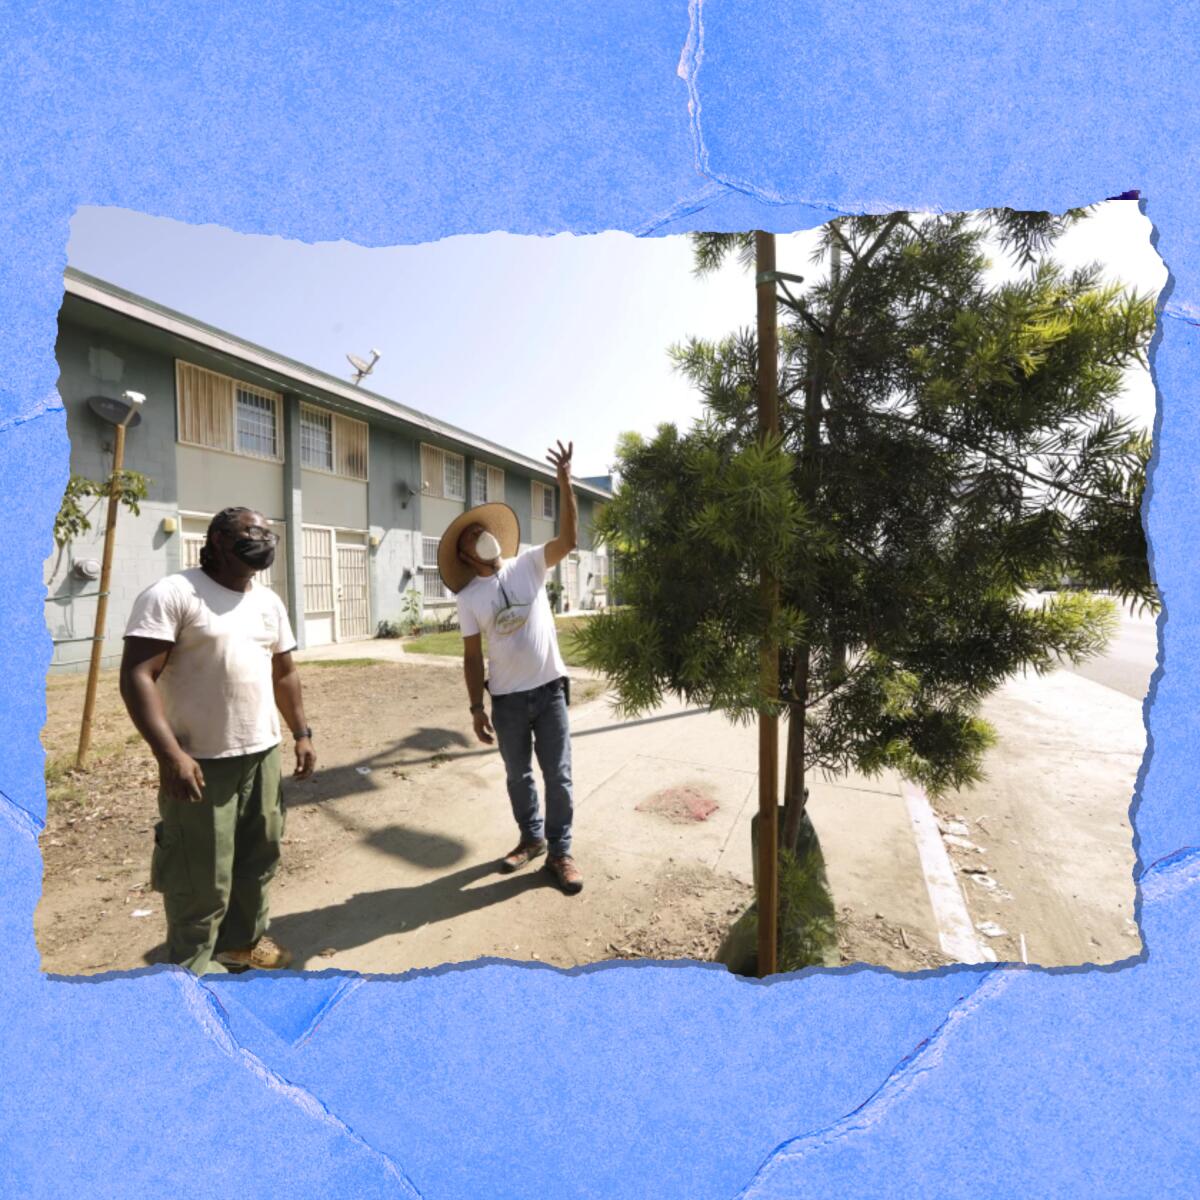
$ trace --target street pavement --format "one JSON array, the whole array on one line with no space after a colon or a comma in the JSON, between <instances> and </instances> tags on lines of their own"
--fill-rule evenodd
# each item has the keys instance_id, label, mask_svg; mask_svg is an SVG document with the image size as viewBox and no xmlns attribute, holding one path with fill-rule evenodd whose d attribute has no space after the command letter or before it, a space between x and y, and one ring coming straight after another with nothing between
<instances>
[{"instance_id":1,"label":"street pavement","mask_svg":"<svg viewBox=\"0 0 1200 1200\"><path fill-rule=\"evenodd\" d=\"M1096 682L1140 701L1145 697L1156 664L1157 646L1157 628L1155 616L1149 613L1138 615L1123 608L1121 612L1121 625L1105 654L1078 667L1064 667L1080 677Z\"/></svg>"}]
</instances>

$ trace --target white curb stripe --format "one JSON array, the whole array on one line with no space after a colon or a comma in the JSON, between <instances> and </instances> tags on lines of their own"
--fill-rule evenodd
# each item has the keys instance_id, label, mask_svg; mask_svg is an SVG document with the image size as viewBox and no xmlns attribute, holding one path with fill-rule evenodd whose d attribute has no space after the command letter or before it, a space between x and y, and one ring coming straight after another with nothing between
<instances>
[{"instance_id":1,"label":"white curb stripe","mask_svg":"<svg viewBox=\"0 0 1200 1200\"><path fill-rule=\"evenodd\" d=\"M958 963L996 962L996 954L979 942L953 867L941 838L933 812L923 789L916 785L902 780L901 787L912 827L936 924L942 951Z\"/></svg>"}]
</instances>

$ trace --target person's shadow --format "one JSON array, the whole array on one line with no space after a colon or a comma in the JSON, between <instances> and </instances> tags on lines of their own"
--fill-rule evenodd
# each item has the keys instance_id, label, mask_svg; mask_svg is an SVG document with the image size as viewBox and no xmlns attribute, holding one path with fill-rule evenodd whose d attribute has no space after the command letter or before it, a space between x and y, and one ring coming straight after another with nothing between
<instances>
[{"instance_id":1,"label":"person's shadow","mask_svg":"<svg viewBox=\"0 0 1200 1200\"><path fill-rule=\"evenodd\" d=\"M502 877L487 886L469 888L470 884L498 872L496 860L464 868L421 884L355 894L339 904L271 918L269 930L271 937L294 953L292 969L301 970L321 964L309 962L323 950L340 951L362 946L382 937L407 933L424 926L451 920L540 887L556 886L545 870L533 869ZM165 942L147 953L143 960L151 964L167 961Z\"/></svg>"},{"instance_id":2,"label":"person's shadow","mask_svg":"<svg viewBox=\"0 0 1200 1200\"><path fill-rule=\"evenodd\" d=\"M424 926L452 920L540 887L555 887L553 879L542 869L528 869L520 873L502 877L485 886L468 886L497 872L497 863L492 861L463 868L424 883L355 894L339 904L275 917L270 921L270 935L294 953L293 969L303 969L323 950L343 951L365 945L382 937L406 934Z\"/></svg>"}]
</instances>

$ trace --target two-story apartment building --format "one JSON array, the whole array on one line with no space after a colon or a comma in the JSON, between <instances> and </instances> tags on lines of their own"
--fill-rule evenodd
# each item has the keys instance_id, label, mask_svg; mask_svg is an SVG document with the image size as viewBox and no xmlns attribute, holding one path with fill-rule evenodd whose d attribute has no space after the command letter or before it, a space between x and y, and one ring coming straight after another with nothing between
<instances>
[{"instance_id":1,"label":"two-story apartment building","mask_svg":"<svg viewBox=\"0 0 1200 1200\"><path fill-rule=\"evenodd\" d=\"M557 488L549 465L88 276L68 269L56 350L71 447L71 473L102 482L111 472L114 429L95 414L89 400L135 391L147 397L138 421L126 434L125 466L148 477L148 495L138 515L120 513L104 658L108 666L118 661L124 624L136 594L165 573L196 565L211 514L232 504L256 508L270 520L282 539L268 580L287 604L302 647L374 637L380 622L399 618L406 593L416 590L426 614L446 615L454 608L436 570L436 543L449 521L472 504L502 499L518 513L525 546L551 539L559 523ZM56 645L53 669L67 670L86 662L92 629L105 506L95 506L92 531L57 551L47 562L48 620ZM576 611L603 604L609 577L609 556L591 535L595 516L611 492L599 483L578 480L575 487L580 514L580 549L557 569L565 607Z\"/></svg>"}]
</instances>

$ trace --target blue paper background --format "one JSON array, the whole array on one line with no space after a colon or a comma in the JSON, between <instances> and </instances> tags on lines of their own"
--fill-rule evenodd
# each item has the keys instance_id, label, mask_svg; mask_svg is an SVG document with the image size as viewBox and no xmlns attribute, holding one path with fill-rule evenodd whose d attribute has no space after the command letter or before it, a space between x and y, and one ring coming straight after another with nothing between
<instances>
[{"instance_id":1,"label":"blue paper background","mask_svg":"<svg viewBox=\"0 0 1200 1200\"><path fill-rule=\"evenodd\" d=\"M5 7L0 54L0 472L0 653L7 689L0 706L0 948L0 1193L6 1196L655 1197L1195 1195L1197 1188L1200 861L1195 774L1198 605L1196 534L1200 280L1195 14L1187 4L1123 3L669 3L230 3L197 9L157 2ZM390 981L331 975L202 983L165 969L84 982L41 976L31 927L41 872L43 677L49 658L41 572L68 463L53 351L69 220L79 204L105 204L292 238L394 244L497 229L526 233L804 227L849 210L1000 205L1057 210L1139 188L1172 275L1155 345L1159 438L1146 516L1167 613L1135 815L1144 955L1105 970L965 969L910 979L862 968L758 985L710 968L626 966L576 972L488 963Z\"/></svg>"}]
</instances>

